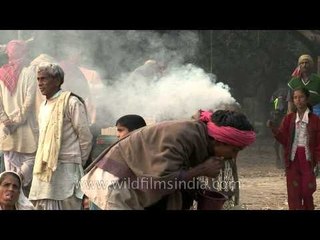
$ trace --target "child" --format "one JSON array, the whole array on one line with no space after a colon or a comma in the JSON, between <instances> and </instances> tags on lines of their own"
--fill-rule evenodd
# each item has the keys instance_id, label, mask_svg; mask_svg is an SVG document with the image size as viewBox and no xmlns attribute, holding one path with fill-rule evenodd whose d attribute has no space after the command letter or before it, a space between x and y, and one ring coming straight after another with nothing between
<instances>
[{"instance_id":1,"label":"child","mask_svg":"<svg viewBox=\"0 0 320 240\"><path fill-rule=\"evenodd\" d=\"M121 117L116 121L117 133L117 137L120 139L127 135L128 133L132 131L140 128L146 126L146 123L144 119L140 116L131 114L132 115L126 115Z\"/></svg>"},{"instance_id":2,"label":"child","mask_svg":"<svg viewBox=\"0 0 320 240\"><path fill-rule=\"evenodd\" d=\"M312 196L316 189L316 175L314 170L317 166L320 160L320 119L312 112L312 108L308 101L310 94L306 88L298 88L293 91L293 103L296 108L296 112L292 112L285 116L279 128L274 127L274 124L269 120L266 125L270 127L274 136L283 146L285 150L285 160L287 187L289 209L292 210L312 210L314 209L313 196Z\"/></svg>"}]
</instances>

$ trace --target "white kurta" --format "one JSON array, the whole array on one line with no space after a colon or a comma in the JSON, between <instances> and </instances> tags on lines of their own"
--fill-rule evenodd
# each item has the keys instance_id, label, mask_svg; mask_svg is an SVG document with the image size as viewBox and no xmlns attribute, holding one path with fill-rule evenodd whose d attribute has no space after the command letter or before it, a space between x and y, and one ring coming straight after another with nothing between
<instances>
[{"instance_id":1,"label":"white kurta","mask_svg":"<svg viewBox=\"0 0 320 240\"><path fill-rule=\"evenodd\" d=\"M9 135L3 134L4 125L0 124L0 150L5 151L13 151L21 153L35 153L37 148L38 132L37 116L35 110L35 100L37 84L36 74L33 67L26 68L23 68L19 77L16 88L12 96L11 94L0 79L0 123L8 119L12 120L16 124L17 128L14 132Z\"/></svg>"},{"instance_id":2,"label":"white kurta","mask_svg":"<svg viewBox=\"0 0 320 240\"><path fill-rule=\"evenodd\" d=\"M92 145L92 136L89 127L88 119L84 105L76 96L70 96L67 107L64 113L63 128L61 139L62 139L57 168L53 173L51 181L47 182L40 181L36 176L33 179L29 197L30 200L39 200L44 199L63 200L73 195L81 199L83 195L78 184L80 179L83 175L83 171L82 167L88 159ZM43 102L40 107L39 117L40 135L41 135L46 122L50 119L53 106L61 92L59 92L49 100Z\"/></svg>"}]
</instances>

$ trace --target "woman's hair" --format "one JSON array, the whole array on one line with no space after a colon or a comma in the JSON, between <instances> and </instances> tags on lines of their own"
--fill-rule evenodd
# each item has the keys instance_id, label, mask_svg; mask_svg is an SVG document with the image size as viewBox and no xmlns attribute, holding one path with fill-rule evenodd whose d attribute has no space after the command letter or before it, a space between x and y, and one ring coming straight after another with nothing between
<instances>
[{"instance_id":1,"label":"woman's hair","mask_svg":"<svg viewBox=\"0 0 320 240\"><path fill-rule=\"evenodd\" d=\"M292 92L292 96L291 97L293 103L293 96L296 91L299 91L303 93L306 97L308 101L307 102L307 106L312 113L313 111L312 105L309 102L310 92L307 88L303 87L297 87L299 88L295 88ZM296 109L295 110L296 112Z\"/></svg>"},{"instance_id":2,"label":"woman's hair","mask_svg":"<svg viewBox=\"0 0 320 240\"><path fill-rule=\"evenodd\" d=\"M132 131L139 128L146 126L146 122L145 121L142 117L138 115L133 115L133 114L131 115L126 115L119 118L116 122L116 127L118 124L120 125L127 128L130 131Z\"/></svg>"},{"instance_id":3,"label":"woman's hair","mask_svg":"<svg viewBox=\"0 0 320 240\"><path fill-rule=\"evenodd\" d=\"M18 180L19 184L19 189L21 186L21 180L20 178L16 173L12 172L5 172L1 174L0 179L0 184L2 184L2 183L6 178L9 174L10 175L14 177Z\"/></svg>"},{"instance_id":4,"label":"woman's hair","mask_svg":"<svg viewBox=\"0 0 320 240\"><path fill-rule=\"evenodd\" d=\"M211 117L212 121L213 122L218 126L228 126L239 129L240 130L249 131L253 131L254 129L253 127L247 118L243 113L233 111L225 110L218 110L213 113Z\"/></svg>"}]
</instances>

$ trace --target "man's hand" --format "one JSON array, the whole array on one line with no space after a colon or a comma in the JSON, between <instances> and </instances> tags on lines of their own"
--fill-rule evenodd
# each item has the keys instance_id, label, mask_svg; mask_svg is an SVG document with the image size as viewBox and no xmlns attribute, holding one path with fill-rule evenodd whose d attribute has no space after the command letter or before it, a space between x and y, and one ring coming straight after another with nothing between
<instances>
[{"instance_id":1,"label":"man's hand","mask_svg":"<svg viewBox=\"0 0 320 240\"><path fill-rule=\"evenodd\" d=\"M186 171L186 173L184 176L183 180L187 181L191 180L195 177L204 176L213 178L217 177L220 172L220 171L224 165L223 157L209 157L206 161Z\"/></svg>"},{"instance_id":2,"label":"man's hand","mask_svg":"<svg viewBox=\"0 0 320 240\"><path fill-rule=\"evenodd\" d=\"M217 177L220 172L220 171L224 165L223 158L224 157L210 157L210 158L205 161L205 162L201 164L201 168L202 170L203 176L205 176L213 178Z\"/></svg>"},{"instance_id":3,"label":"man's hand","mask_svg":"<svg viewBox=\"0 0 320 240\"><path fill-rule=\"evenodd\" d=\"M5 126L3 130L5 133L5 134L9 135L16 131L17 127L13 121L8 119L9 120L6 120L3 122L4 126Z\"/></svg>"},{"instance_id":4,"label":"man's hand","mask_svg":"<svg viewBox=\"0 0 320 240\"><path fill-rule=\"evenodd\" d=\"M13 123L10 119L6 119L8 120L3 121L4 126L8 127L14 124Z\"/></svg>"}]
</instances>

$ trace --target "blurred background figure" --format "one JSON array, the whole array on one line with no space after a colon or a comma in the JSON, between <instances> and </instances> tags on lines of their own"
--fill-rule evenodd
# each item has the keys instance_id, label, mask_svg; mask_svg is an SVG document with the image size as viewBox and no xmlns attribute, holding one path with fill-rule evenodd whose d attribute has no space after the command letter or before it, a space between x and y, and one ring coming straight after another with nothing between
<instances>
[{"instance_id":1,"label":"blurred background figure","mask_svg":"<svg viewBox=\"0 0 320 240\"><path fill-rule=\"evenodd\" d=\"M22 177L24 191L27 196L30 188L32 177L32 172L37 145L38 135L38 128L36 112L36 99L37 83L35 71L29 67L28 46L27 41L19 40L12 40L5 46L5 53L7 54L8 62L0 68L0 113L1 133L0 150L3 151L4 157L5 169L19 173Z\"/></svg>"},{"instance_id":2,"label":"blurred background figure","mask_svg":"<svg viewBox=\"0 0 320 240\"><path fill-rule=\"evenodd\" d=\"M88 107L91 98L89 85L84 75L80 70L74 59L68 59L60 62L59 65L61 66L65 73L65 80L63 88L63 90L67 90L70 91L84 99L85 102Z\"/></svg>"},{"instance_id":3,"label":"blurred background figure","mask_svg":"<svg viewBox=\"0 0 320 240\"><path fill-rule=\"evenodd\" d=\"M132 77L137 78L143 78L149 81L149 82L153 82L157 80L163 76L163 71L165 70L165 66L164 64L152 59L148 59L142 66L140 66L133 71L131 75Z\"/></svg>"},{"instance_id":4,"label":"blurred background figure","mask_svg":"<svg viewBox=\"0 0 320 240\"><path fill-rule=\"evenodd\" d=\"M287 100L287 94L288 92L286 88L282 87L279 87L272 95L270 101L271 106L271 110L270 115L271 115L271 119L274 123L276 127L280 127L281 122L284 116L286 115L287 111L287 105L288 107ZM281 144L276 140L274 138L274 148L276 156L276 167L280 169L284 169L284 163L283 148Z\"/></svg>"}]
</instances>

